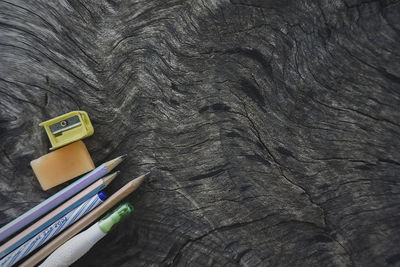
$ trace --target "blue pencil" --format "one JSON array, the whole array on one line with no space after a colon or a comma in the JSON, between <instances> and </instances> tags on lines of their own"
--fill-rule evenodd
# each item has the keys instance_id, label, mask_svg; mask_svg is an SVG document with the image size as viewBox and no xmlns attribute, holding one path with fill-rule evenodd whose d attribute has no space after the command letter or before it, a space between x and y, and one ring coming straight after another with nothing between
<instances>
[{"instance_id":1,"label":"blue pencil","mask_svg":"<svg viewBox=\"0 0 400 267\"><path fill-rule=\"evenodd\" d=\"M13 265L19 261L52 238L61 232L76 221L78 220L87 213L102 203L107 197L105 193L101 191L84 202L79 206L68 213L29 240L6 256L0 262L0 266L3 267L7 266L8 267Z\"/></svg>"},{"instance_id":2,"label":"blue pencil","mask_svg":"<svg viewBox=\"0 0 400 267\"><path fill-rule=\"evenodd\" d=\"M70 211L78 206L82 203L96 194L106 186L117 176L118 172L117 172L99 180L92 184L82 191L43 217L20 233L4 244L0 248L0 259L6 255L18 247L41 231Z\"/></svg>"},{"instance_id":3,"label":"blue pencil","mask_svg":"<svg viewBox=\"0 0 400 267\"><path fill-rule=\"evenodd\" d=\"M62 203L82 190L108 173L127 157L125 155L104 163L92 171L70 185L44 201L27 212L12 221L0 229L0 242L4 240L23 228L30 224Z\"/></svg>"}]
</instances>

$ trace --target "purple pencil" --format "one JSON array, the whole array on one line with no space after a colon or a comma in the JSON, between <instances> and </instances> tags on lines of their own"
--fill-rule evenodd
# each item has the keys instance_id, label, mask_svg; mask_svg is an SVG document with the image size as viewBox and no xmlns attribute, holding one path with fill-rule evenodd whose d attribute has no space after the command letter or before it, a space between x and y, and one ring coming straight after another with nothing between
<instances>
[{"instance_id":1,"label":"purple pencil","mask_svg":"<svg viewBox=\"0 0 400 267\"><path fill-rule=\"evenodd\" d=\"M124 155L107 162L103 164L62 190L58 192L52 196L4 226L0 230L0 242L4 240L19 230L28 225L34 221L38 218L47 213L62 203L105 175L107 174L125 159L128 156Z\"/></svg>"}]
</instances>

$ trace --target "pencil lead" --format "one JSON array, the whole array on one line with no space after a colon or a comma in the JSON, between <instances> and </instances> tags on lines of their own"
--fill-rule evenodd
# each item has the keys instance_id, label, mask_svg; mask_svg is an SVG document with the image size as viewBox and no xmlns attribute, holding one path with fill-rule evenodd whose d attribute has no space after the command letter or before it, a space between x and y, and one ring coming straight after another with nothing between
<instances>
[{"instance_id":1,"label":"pencil lead","mask_svg":"<svg viewBox=\"0 0 400 267\"><path fill-rule=\"evenodd\" d=\"M150 174L156 167L155 166L153 167L149 170L148 169L148 173L147 171L143 176L146 176Z\"/></svg>"}]
</instances>

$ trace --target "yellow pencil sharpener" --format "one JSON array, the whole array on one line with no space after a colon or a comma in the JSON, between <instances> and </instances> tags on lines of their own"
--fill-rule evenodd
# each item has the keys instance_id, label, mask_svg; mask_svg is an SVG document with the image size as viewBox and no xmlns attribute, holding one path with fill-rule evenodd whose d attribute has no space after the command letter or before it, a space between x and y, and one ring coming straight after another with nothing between
<instances>
[{"instance_id":1,"label":"yellow pencil sharpener","mask_svg":"<svg viewBox=\"0 0 400 267\"><path fill-rule=\"evenodd\" d=\"M95 132L89 118L87 112L83 111L73 111L68 113L46 121L39 124L39 125L44 127L52 145L51 150L52 150L92 135Z\"/></svg>"}]
</instances>

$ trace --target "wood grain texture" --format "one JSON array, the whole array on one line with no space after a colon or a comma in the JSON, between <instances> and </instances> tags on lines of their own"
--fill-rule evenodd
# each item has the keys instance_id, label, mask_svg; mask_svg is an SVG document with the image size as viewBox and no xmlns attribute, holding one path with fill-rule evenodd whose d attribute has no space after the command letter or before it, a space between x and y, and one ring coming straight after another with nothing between
<instances>
[{"instance_id":1,"label":"wood grain texture","mask_svg":"<svg viewBox=\"0 0 400 267\"><path fill-rule=\"evenodd\" d=\"M130 154L127 162L119 168L123 172L110 186L110 193L153 166L158 166L151 178L128 199L135 205L135 213L79 261L74 266L146 266L150 265L199 266L400 266L400 260L400 19L400 5L398 1L325 0L321 1L234 0L228 1L105 1L64 1L0 1L0 176L0 224L4 224L61 188L43 193L29 165L31 160L47 153L49 143L40 122L72 110L88 111L96 133L84 141L97 164L124 153Z\"/></svg>"}]
</instances>

